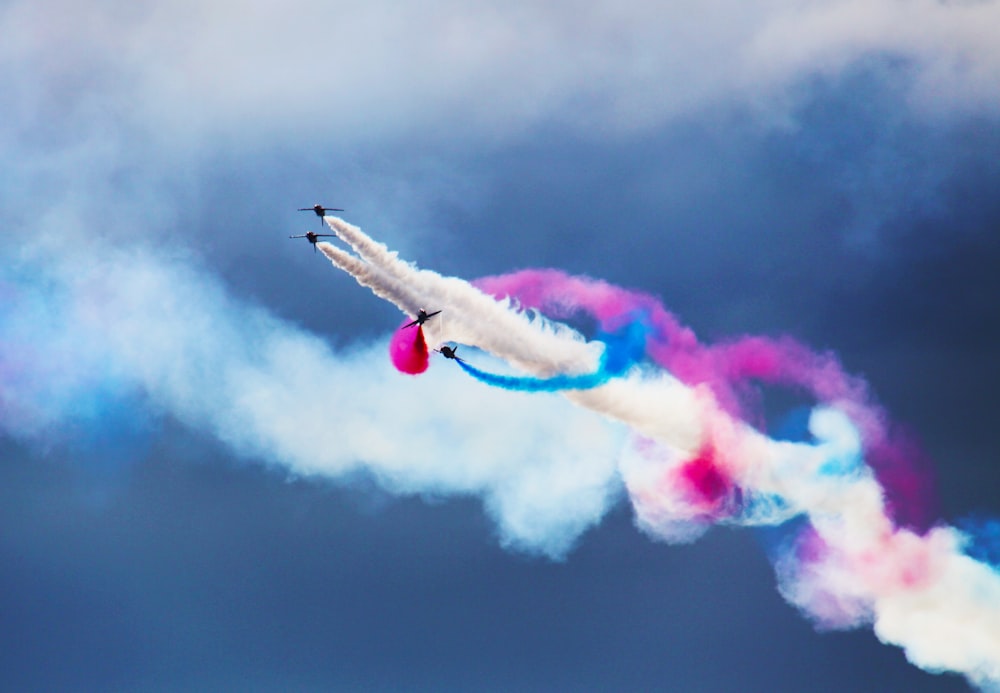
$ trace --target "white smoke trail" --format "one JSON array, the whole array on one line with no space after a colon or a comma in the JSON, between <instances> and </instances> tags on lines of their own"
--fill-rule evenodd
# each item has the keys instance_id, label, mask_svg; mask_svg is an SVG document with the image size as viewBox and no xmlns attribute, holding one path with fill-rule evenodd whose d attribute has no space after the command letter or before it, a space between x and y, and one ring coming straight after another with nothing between
<instances>
[{"instance_id":1,"label":"white smoke trail","mask_svg":"<svg viewBox=\"0 0 1000 693\"><path fill-rule=\"evenodd\" d=\"M424 301L417 307L460 304L461 310L450 310L425 325L425 332L430 338L475 345L478 321L473 317L487 312L494 328L491 343L495 354L542 377L549 374L566 372L582 373L595 371L598 356L593 345L587 345L577 333L557 324L538 321L548 329L530 328L531 321L524 315L497 305L495 300L481 292L468 292L466 282L420 270L398 259L397 255L347 223L334 217L325 217L328 225L357 251L361 258L379 269L372 289L411 315L417 312L410 307L417 301ZM328 244L321 249L333 261L341 256L331 256L330 251L337 250Z\"/></svg>"},{"instance_id":2,"label":"white smoke trail","mask_svg":"<svg viewBox=\"0 0 1000 693\"><path fill-rule=\"evenodd\" d=\"M963 534L950 527L937 527L923 536L895 527L885 512L883 493L872 471L863 464L860 435L848 417L835 408L816 408L809 424L817 445L773 441L722 411L708 390L688 388L667 375L634 370L621 379L590 391L566 391L565 396L576 404L617 419L651 440L658 451L624 457L620 468L642 527L668 539L691 539L673 530L684 521L684 505L664 484L670 470L708 446L719 453L719 462L742 489L781 498L781 510L769 516L755 515L744 522L779 522L803 512L815 531L817 555L809 561L779 560L777 567L781 592L810 616L847 627L870 622L881 640L902 647L912 662L930 671L950 670L963 673L974 685L1000 688L1000 574L962 553ZM411 315L417 305L445 311L432 333L436 339L475 345L541 378L564 369L574 373L593 367L593 358L575 332L530 319L461 280L418 269L343 220L327 218L328 225L361 256L365 272L354 277ZM320 247L335 265L350 272L345 253L327 244ZM847 471L834 474L823 471L832 461Z\"/></svg>"},{"instance_id":3,"label":"white smoke trail","mask_svg":"<svg viewBox=\"0 0 1000 693\"><path fill-rule=\"evenodd\" d=\"M425 326L425 333L432 342L452 341L481 348L532 375L545 378L558 373L592 373L597 367L600 355L599 347L587 344L578 333L564 326L541 319L534 320L476 289L461 279L445 277L401 261L383 245L374 241L359 229L335 217L326 217L327 224L368 263L378 269L355 279L411 316L415 314L414 306L437 310L438 305L446 309ZM699 409L703 393L694 393L668 374L661 372L653 376L616 380L594 390L566 392L566 397L586 407L625 422L640 432L687 453L696 449L702 437ZM328 244L317 245L338 268L346 254Z\"/></svg>"}]
</instances>

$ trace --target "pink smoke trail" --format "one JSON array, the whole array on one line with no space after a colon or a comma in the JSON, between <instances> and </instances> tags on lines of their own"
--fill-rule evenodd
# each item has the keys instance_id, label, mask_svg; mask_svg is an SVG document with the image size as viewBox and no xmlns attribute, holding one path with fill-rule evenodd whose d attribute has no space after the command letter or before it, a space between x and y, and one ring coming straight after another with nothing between
<instances>
[{"instance_id":1,"label":"pink smoke trail","mask_svg":"<svg viewBox=\"0 0 1000 693\"><path fill-rule=\"evenodd\" d=\"M535 309L554 318L566 318L582 310L596 318L604 329L615 329L638 310L649 316L651 328L647 348L650 357L687 385L708 385L723 409L741 418L762 421L761 413L749 410L757 399L751 381L788 387L810 394L818 403L835 404L847 414L861 434L865 457L887 494L889 510L898 524L924 530L935 520L933 485L929 463L908 435L889 425L885 412L871 400L866 382L846 373L833 353L816 353L790 337L745 336L713 345L705 345L654 297L586 277L575 277L554 269L530 269L503 275L481 278L473 285L498 298L512 298L524 309Z\"/></svg>"},{"instance_id":2,"label":"pink smoke trail","mask_svg":"<svg viewBox=\"0 0 1000 693\"><path fill-rule=\"evenodd\" d=\"M421 324L414 327L400 327L394 334L390 342L390 354L392 362L399 372L416 375L426 371L429 364L429 353ZM402 324L408 324L409 320Z\"/></svg>"}]
</instances>

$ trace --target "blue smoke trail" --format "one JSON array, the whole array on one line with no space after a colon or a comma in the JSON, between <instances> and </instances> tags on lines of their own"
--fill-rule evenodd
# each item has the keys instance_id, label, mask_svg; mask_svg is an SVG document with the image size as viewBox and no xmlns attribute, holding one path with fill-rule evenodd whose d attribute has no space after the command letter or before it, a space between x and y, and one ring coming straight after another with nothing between
<instances>
[{"instance_id":1,"label":"blue smoke trail","mask_svg":"<svg viewBox=\"0 0 1000 693\"><path fill-rule=\"evenodd\" d=\"M614 332L599 334L598 341L604 342L605 346L598 370L592 373L577 375L559 375L548 378L539 378L523 376L507 376L485 372L459 359L458 364L468 373L483 383L513 391L534 392L552 392L575 389L579 390L599 387L613 378L622 376L629 368L643 358L646 350L646 340L650 330L646 320L634 315L632 320Z\"/></svg>"}]
</instances>

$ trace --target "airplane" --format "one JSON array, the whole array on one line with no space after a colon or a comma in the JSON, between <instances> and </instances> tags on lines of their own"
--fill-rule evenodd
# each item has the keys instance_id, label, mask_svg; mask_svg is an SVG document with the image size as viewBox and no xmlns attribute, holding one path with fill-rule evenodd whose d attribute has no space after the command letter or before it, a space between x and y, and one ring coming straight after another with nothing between
<instances>
[{"instance_id":1,"label":"airplane","mask_svg":"<svg viewBox=\"0 0 1000 693\"><path fill-rule=\"evenodd\" d=\"M436 311L428 314L422 307L418 312L416 319L402 327L406 328L424 324L428 319L440 313L441 310Z\"/></svg>"},{"instance_id":2,"label":"airplane","mask_svg":"<svg viewBox=\"0 0 1000 693\"><path fill-rule=\"evenodd\" d=\"M464 363L464 360L456 355L457 347L450 347L446 345L434 350L442 354L445 358L454 360L459 361Z\"/></svg>"},{"instance_id":3,"label":"airplane","mask_svg":"<svg viewBox=\"0 0 1000 693\"><path fill-rule=\"evenodd\" d=\"M327 212L336 211L345 211L344 209L336 208L327 208L319 204L317 204L310 208L300 208L296 211L311 211L315 213L320 219L322 224L322 219L326 214Z\"/></svg>"},{"instance_id":4,"label":"airplane","mask_svg":"<svg viewBox=\"0 0 1000 693\"><path fill-rule=\"evenodd\" d=\"M317 239L321 237L334 237L336 234L319 234L309 231L302 235L292 235L288 238L305 238L313 245L315 253L316 247Z\"/></svg>"}]
</instances>

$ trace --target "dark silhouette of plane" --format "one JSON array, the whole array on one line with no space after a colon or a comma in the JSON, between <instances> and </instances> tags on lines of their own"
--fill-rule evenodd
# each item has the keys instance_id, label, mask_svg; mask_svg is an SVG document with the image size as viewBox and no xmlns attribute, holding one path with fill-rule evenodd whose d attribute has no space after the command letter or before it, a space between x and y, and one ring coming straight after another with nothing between
<instances>
[{"instance_id":1,"label":"dark silhouette of plane","mask_svg":"<svg viewBox=\"0 0 1000 693\"><path fill-rule=\"evenodd\" d=\"M321 237L332 237L336 234L318 234L314 232L309 231L302 235L292 235L288 238L306 238L313 246L315 253L316 247L317 239Z\"/></svg>"},{"instance_id":2,"label":"dark silhouette of plane","mask_svg":"<svg viewBox=\"0 0 1000 693\"><path fill-rule=\"evenodd\" d=\"M317 204L310 208L300 208L296 211L312 211L319 217L322 225L322 219L326 214L327 212L338 211L346 211L339 208L328 208L323 206L319 204Z\"/></svg>"},{"instance_id":3,"label":"dark silhouette of plane","mask_svg":"<svg viewBox=\"0 0 1000 693\"><path fill-rule=\"evenodd\" d=\"M459 361L464 363L464 360L456 355L457 347L450 347L446 345L434 350L442 354L445 358L454 360Z\"/></svg>"},{"instance_id":4,"label":"dark silhouette of plane","mask_svg":"<svg viewBox=\"0 0 1000 693\"><path fill-rule=\"evenodd\" d=\"M415 320L403 326L405 328L411 327L424 324L428 319L440 313L441 310L436 311L428 314L424 309L420 308Z\"/></svg>"}]
</instances>

